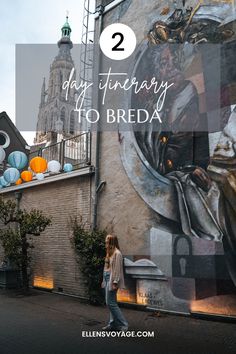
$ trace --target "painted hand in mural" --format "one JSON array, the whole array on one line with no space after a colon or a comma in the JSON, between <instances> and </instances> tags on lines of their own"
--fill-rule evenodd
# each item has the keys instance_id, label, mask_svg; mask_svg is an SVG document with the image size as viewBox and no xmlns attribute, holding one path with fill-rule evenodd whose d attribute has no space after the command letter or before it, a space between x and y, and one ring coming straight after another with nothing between
<instances>
[{"instance_id":1,"label":"painted hand in mural","mask_svg":"<svg viewBox=\"0 0 236 354\"><path fill-rule=\"evenodd\" d=\"M196 167L196 168L190 175L192 181L196 183L196 185L206 192L208 192L212 184L212 182L209 176L206 171L202 168L200 167Z\"/></svg>"},{"instance_id":2,"label":"painted hand in mural","mask_svg":"<svg viewBox=\"0 0 236 354\"><path fill-rule=\"evenodd\" d=\"M185 235L218 242L222 241L227 254L227 262L231 277L236 285L235 249L235 233L229 225L235 225L235 193L227 179L234 180L236 173L228 171L229 166L234 165L235 159L235 112L230 113L227 109L227 119L224 119L224 133L217 147L214 158L210 160L209 144L213 144L208 131L208 107L205 94L210 91L209 85L211 73L216 71L208 65L210 58L214 59L214 53L207 57L205 51L201 51L199 44L202 40L209 43L219 43L226 39L224 28L209 20L194 21L193 16L195 11L187 18L183 19L183 12L176 11L165 23L157 20L149 34L149 47L142 55L135 73L142 80L142 75L158 76L160 80L164 79L174 83L168 93L160 116L165 125L157 125L147 126L143 129L135 132L136 141L148 168L156 173L156 183L167 199L173 200L178 210L177 220L180 224ZM145 95L141 98L131 103L139 108L146 104L145 108L151 111L155 105L156 97ZM222 74L224 85L232 85L232 75L225 69ZM230 68L229 63L234 62L228 53L229 58L225 59L223 67ZM166 185L169 181L173 182L175 193L170 187L168 195ZM161 209L152 201L155 211ZM149 187L147 200L149 203L151 194ZM224 101L222 107L227 108L228 101ZM222 172L223 167L226 178L219 176ZM234 35L232 31L228 31L229 38ZM217 129L217 121L215 121L213 129ZM222 118L222 108L218 116ZM212 166L215 160L216 166L214 170ZM224 186L222 194L222 183Z\"/></svg>"}]
</instances>

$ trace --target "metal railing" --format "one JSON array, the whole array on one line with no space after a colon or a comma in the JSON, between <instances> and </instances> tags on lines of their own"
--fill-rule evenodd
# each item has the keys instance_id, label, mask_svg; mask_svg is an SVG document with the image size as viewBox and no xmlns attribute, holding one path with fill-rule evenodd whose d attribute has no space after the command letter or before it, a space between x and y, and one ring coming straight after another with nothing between
<instances>
[{"instance_id":1,"label":"metal railing","mask_svg":"<svg viewBox=\"0 0 236 354\"><path fill-rule=\"evenodd\" d=\"M86 132L76 136L63 140L60 142L52 144L48 146L42 147L35 151L30 153L29 160L36 156L44 157L48 162L52 160L56 160L60 162L62 169L65 163L71 163L74 169L78 169L91 164L91 132Z\"/></svg>"}]
</instances>

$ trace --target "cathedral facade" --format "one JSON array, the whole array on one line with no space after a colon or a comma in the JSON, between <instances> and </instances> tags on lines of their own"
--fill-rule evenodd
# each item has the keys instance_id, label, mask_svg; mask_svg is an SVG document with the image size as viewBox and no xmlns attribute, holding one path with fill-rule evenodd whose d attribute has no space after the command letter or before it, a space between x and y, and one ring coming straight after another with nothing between
<instances>
[{"instance_id":1,"label":"cathedral facade","mask_svg":"<svg viewBox=\"0 0 236 354\"><path fill-rule=\"evenodd\" d=\"M50 66L50 70L48 86L47 88L44 77L41 92L41 97L38 116L35 144L50 143L57 142L63 138L68 138L74 135L76 131L75 112L74 113L75 105L75 96L76 94L75 89L70 89L67 96L65 91L62 87L64 82L69 79L71 73L74 68L74 63L71 55L71 51L73 44L70 38L71 28L68 22L68 18L67 16L66 21L61 30L62 34L61 38L58 42L59 51L53 62ZM76 72L74 69L72 79L75 80Z\"/></svg>"}]
</instances>

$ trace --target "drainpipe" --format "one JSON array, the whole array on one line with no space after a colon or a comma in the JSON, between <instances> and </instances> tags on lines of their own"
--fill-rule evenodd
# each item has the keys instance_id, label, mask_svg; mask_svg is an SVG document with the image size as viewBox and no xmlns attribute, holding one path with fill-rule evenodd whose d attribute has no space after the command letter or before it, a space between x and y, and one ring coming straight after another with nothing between
<instances>
[{"instance_id":1,"label":"drainpipe","mask_svg":"<svg viewBox=\"0 0 236 354\"><path fill-rule=\"evenodd\" d=\"M94 197L93 218L93 230L96 229L97 225L97 219L98 199L98 195L101 188L100 182L99 167L100 144L100 138L99 123L98 121L96 128L96 147L95 168L95 184ZM103 28L103 22L104 6L101 4L96 7L96 11L98 14L98 38L102 32ZM99 47L98 59L97 57L97 63L98 73L100 72L101 62L101 51ZM96 108L99 112L100 106L100 91L98 90L96 106Z\"/></svg>"},{"instance_id":2,"label":"drainpipe","mask_svg":"<svg viewBox=\"0 0 236 354\"><path fill-rule=\"evenodd\" d=\"M20 207L20 201L22 197L22 192L17 192L15 193L16 205L17 211L19 211Z\"/></svg>"}]
</instances>

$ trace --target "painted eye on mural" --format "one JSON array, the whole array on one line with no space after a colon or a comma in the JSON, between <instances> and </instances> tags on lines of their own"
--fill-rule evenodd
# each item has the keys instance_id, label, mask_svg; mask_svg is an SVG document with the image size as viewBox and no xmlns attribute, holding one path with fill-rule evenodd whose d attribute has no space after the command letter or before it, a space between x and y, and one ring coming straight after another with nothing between
<instances>
[{"instance_id":1,"label":"painted eye on mural","mask_svg":"<svg viewBox=\"0 0 236 354\"><path fill-rule=\"evenodd\" d=\"M0 130L0 146L5 149L10 145L10 138L8 134L4 131Z\"/></svg>"}]
</instances>

